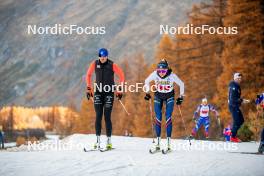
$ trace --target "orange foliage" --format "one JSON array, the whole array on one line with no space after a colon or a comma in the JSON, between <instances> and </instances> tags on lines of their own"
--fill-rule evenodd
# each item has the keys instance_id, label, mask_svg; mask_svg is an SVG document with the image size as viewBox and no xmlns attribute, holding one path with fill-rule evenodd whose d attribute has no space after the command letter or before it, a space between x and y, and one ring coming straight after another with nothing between
<instances>
[{"instance_id":1,"label":"orange foliage","mask_svg":"<svg viewBox=\"0 0 264 176\"><path fill-rule=\"evenodd\" d=\"M36 128L48 130L53 130L59 133L60 134L70 133L71 131L74 119L78 117L78 113L74 111L69 108L60 106L46 107L31 108L18 106L12 106L10 107L3 107L0 111L0 121L2 122L3 128L4 131L9 130L19 130Z\"/></svg>"}]
</instances>

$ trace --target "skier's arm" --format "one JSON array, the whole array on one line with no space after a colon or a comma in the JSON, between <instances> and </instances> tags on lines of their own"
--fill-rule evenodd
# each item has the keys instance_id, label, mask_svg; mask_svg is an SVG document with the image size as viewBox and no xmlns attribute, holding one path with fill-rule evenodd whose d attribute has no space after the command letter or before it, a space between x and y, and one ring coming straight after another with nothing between
<instances>
[{"instance_id":1,"label":"skier's arm","mask_svg":"<svg viewBox=\"0 0 264 176\"><path fill-rule=\"evenodd\" d=\"M125 80L124 72L123 71L118 65L114 63L113 66L113 70L115 74L119 77L119 82L120 84L124 84Z\"/></svg>"},{"instance_id":2,"label":"skier's arm","mask_svg":"<svg viewBox=\"0 0 264 176\"><path fill-rule=\"evenodd\" d=\"M91 88L92 85L91 84L92 80L91 82L92 75L95 70L95 61L91 63L87 71L86 76L86 81L87 87Z\"/></svg>"},{"instance_id":3,"label":"skier's arm","mask_svg":"<svg viewBox=\"0 0 264 176\"><path fill-rule=\"evenodd\" d=\"M198 114L200 111L201 106L199 105L194 113L194 117L195 119L198 115Z\"/></svg>"},{"instance_id":4,"label":"skier's arm","mask_svg":"<svg viewBox=\"0 0 264 176\"><path fill-rule=\"evenodd\" d=\"M173 73L172 76L173 80L180 88L180 96L183 96L184 94L184 83L179 79L177 75Z\"/></svg>"},{"instance_id":5,"label":"skier's arm","mask_svg":"<svg viewBox=\"0 0 264 176\"><path fill-rule=\"evenodd\" d=\"M155 80L155 76L156 72L155 71L153 72L147 77L145 81L145 86L144 84L146 92L147 93L149 93L150 89L150 82L154 80Z\"/></svg>"}]
</instances>

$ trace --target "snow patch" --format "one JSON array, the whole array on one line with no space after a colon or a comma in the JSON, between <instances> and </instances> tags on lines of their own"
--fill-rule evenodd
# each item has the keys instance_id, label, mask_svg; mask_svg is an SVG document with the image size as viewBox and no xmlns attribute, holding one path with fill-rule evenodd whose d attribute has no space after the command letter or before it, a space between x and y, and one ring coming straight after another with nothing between
<instances>
[{"instance_id":1,"label":"snow patch","mask_svg":"<svg viewBox=\"0 0 264 176\"><path fill-rule=\"evenodd\" d=\"M116 149L112 151L102 153L98 151L84 153L80 148L73 148L70 150L62 150L56 151L48 149L30 152L26 152L26 146L21 146L16 148L12 148L7 151L0 152L0 165L5 167L0 168L0 175L27 175L39 175L41 169L41 175L93 175L137 175L141 176L150 175L202 175L243 175L256 175L262 176L264 171L264 155L246 154L242 152L256 152L259 143L251 142L241 143L237 145L237 150L233 151L225 151L195 150L194 146L203 143L206 145L223 144L227 142L215 141L206 141L192 140L192 144L189 150L177 149L166 155L159 153L153 154L149 154L149 149L153 144L151 138L112 136L113 145ZM54 139L50 139L42 142L37 145L46 144L54 144L58 142L67 145L80 143L91 147L97 139L95 135L74 134L61 140ZM171 141L173 145L185 144L189 145L188 140L181 140L175 139ZM105 144L107 137L103 135L101 141ZM162 140L163 146L165 146L166 140Z\"/></svg>"}]
</instances>

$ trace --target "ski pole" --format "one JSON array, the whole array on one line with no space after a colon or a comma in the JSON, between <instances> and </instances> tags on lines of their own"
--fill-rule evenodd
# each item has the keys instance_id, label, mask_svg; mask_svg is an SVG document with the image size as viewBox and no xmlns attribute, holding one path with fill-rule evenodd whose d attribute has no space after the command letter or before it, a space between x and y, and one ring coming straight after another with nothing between
<instances>
[{"instance_id":1,"label":"ski pole","mask_svg":"<svg viewBox=\"0 0 264 176\"><path fill-rule=\"evenodd\" d=\"M180 107L180 105L177 105L179 111L182 121L185 131L185 135L189 137L188 138L190 146L191 146L191 143L190 138L187 134L187 132L185 122L183 118L182 113Z\"/></svg>"},{"instance_id":2,"label":"ski pole","mask_svg":"<svg viewBox=\"0 0 264 176\"><path fill-rule=\"evenodd\" d=\"M151 120L152 134L153 142L151 143L155 143L154 137L154 133L153 120L153 116L152 105L151 100L150 98L149 102L150 116Z\"/></svg>"},{"instance_id":3,"label":"ski pole","mask_svg":"<svg viewBox=\"0 0 264 176\"><path fill-rule=\"evenodd\" d=\"M217 121L217 126L218 124L220 139L222 135L221 122L220 118L218 116Z\"/></svg>"},{"instance_id":4,"label":"ski pole","mask_svg":"<svg viewBox=\"0 0 264 176\"><path fill-rule=\"evenodd\" d=\"M124 105L120 99L119 101L120 103L127 114L128 115L130 115L130 113L129 113Z\"/></svg>"}]
</instances>

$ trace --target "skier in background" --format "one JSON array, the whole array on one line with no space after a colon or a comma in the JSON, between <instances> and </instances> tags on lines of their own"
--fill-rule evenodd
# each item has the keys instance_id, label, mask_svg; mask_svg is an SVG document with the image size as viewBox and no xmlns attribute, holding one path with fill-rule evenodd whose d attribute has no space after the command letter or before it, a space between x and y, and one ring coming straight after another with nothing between
<instances>
[{"instance_id":1,"label":"skier in background","mask_svg":"<svg viewBox=\"0 0 264 176\"><path fill-rule=\"evenodd\" d=\"M179 79L177 75L173 73L171 69L169 67L168 62L164 59L158 63L157 68L156 70L149 75L145 81L146 94L147 95L143 98L148 101L151 99L150 90L150 83L151 81L155 81L155 85L156 89L154 96L154 108L156 116L155 125L156 132L157 138L157 143L155 147L155 150L160 150L161 130L162 113L162 109L164 102L166 105L166 112L165 114L166 118L166 122L167 144L167 150L170 150L170 144L172 129L172 114L174 107L174 98L175 94L174 87L174 83L176 83L179 87L180 85L180 94L176 101L176 104L180 106L183 101L184 89L184 83Z\"/></svg>"},{"instance_id":2,"label":"skier in background","mask_svg":"<svg viewBox=\"0 0 264 176\"><path fill-rule=\"evenodd\" d=\"M257 109L262 110L264 110L264 93L257 95L256 103L257 107Z\"/></svg>"},{"instance_id":3,"label":"skier in background","mask_svg":"<svg viewBox=\"0 0 264 176\"><path fill-rule=\"evenodd\" d=\"M2 125L0 125L0 136L1 148L4 149L4 136L2 130Z\"/></svg>"},{"instance_id":4,"label":"skier in background","mask_svg":"<svg viewBox=\"0 0 264 176\"><path fill-rule=\"evenodd\" d=\"M232 133L231 138L231 142L241 142L241 141L237 136L237 132L241 126L244 122L244 118L242 113L240 109L241 104L244 103L248 103L251 101L244 99L242 99L241 96L241 91L240 84L242 80L242 74L238 73L235 73L234 76L234 80L230 82L229 87L229 91L228 89L229 94L228 99L229 110L232 116L233 120Z\"/></svg>"},{"instance_id":5,"label":"skier in background","mask_svg":"<svg viewBox=\"0 0 264 176\"><path fill-rule=\"evenodd\" d=\"M104 87L111 87L115 85L114 78L115 73L119 78L120 85L124 84L124 74L121 68L116 64L112 61L108 59L108 52L106 48L101 48L98 53L99 59L92 62L88 70L86 75L87 89L86 95L88 100L94 96L94 106L96 114L95 127L97 139L96 145L95 143L94 148L100 148L100 139L102 124L102 117L104 113L106 128L107 142L106 149L112 149L111 137L112 133L112 129L111 114L113 106L114 98L114 92L116 91L116 96L120 101L122 97L122 92L118 90L111 90L107 91L103 90L99 90L99 88L97 88L93 91L92 83L91 78L93 73L95 72L96 81L96 85Z\"/></svg>"},{"instance_id":6,"label":"skier in background","mask_svg":"<svg viewBox=\"0 0 264 176\"><path fill-rule=\"evenodd\" d=\"M208 140L209 136L209 132L210 122L209 112L211 111L215 113L219 126L220 124L219 114L216 110L212 105L208 104L208 102L206 98L203 98L202 100L202 104L199 105L194 113L193 119L196 121L196 125L195 128L193 128L191 136L192 138L195 137L197 132L201 126L202 125L204 126L205 130L205 136ZM199 116L198 120L197 117L197 116Z\"/></svg>"},{"instance_id":7,"label":"skier in background","mask_svg":"<svg viewBox=\"0 0 264 176\"><path fill-rule=\"evenodd\" d=\"M257 107L257 111L261 113L262 113L264 112L264 93L263 93L259 95L257 95L256 103ZM263 127L261 135L261 139L260 144L258 150L259 153L263 153L264 151L264 129ZM262 116L263 118L264 114Z\"/></svg>"},{"instance_id":8,"label":"skier in background","mask_svg":"<svg viewBox=\"0 0 264 176\"><path fill-rule=\"evenodd\" d=\"M223 130L223 134L225 138L225 141L230 141L231 135L231 126L229 123L228 126Z\"/></svg>"}]
</instances>

